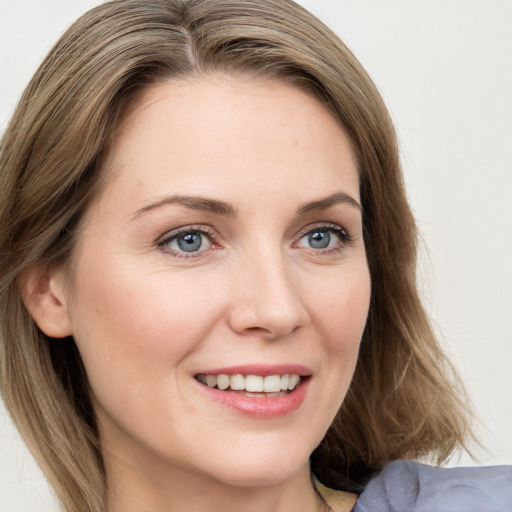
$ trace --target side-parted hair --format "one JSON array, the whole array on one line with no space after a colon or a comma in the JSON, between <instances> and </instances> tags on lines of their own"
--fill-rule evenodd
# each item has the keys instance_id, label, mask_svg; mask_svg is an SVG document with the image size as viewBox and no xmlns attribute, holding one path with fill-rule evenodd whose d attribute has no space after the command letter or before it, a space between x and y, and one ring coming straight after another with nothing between
<instances>
[{"instance_id":1,"label":"side-parted hair","mask_svg":"<svg viewBox=\"0 0 512 512\"><path fill-rule=\"evenodd\" d=\"M358 492L372 474L393 459L429 457L441 462L465 442L469 432L465 395L438 344L418 296L416 281L417 230L405 194L394 128L378 90L354 56L332 31L291 0L117 0L98 6L77 20L52 49L25 90L0 145L0 345L2 397L16 424L67 512L105 512L107 484L86 374L73 338L53 339L43 334L29 315L22 298L20 283L25 272L36 264L50 267L68 262L79 234L79 221L101 182L101 154L113 136L119 115L129 102L152 84L215 73L242 74L254 77L269 77L305 90L326 106L349 137L359 170L365 243L372 282L371 305L353 381L335 421L311 457L312 470L327 486Z\"/></svg>"}]
</instances>

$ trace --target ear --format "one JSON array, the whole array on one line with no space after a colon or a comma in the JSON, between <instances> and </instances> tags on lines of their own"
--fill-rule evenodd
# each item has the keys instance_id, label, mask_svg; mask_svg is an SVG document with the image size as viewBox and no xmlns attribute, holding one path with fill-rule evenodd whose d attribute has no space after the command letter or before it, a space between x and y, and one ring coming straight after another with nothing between
<instances>
[{"instance_id":1,"label":"ear","mask_svg":"<svg viewBox=\"0 0 512 512\"><path fill-rule=\"evenodd\" d=\"M59 338L70 336L72 332L72 325L68 313L65 293L65 278L63 269L49 269L41 264L36 264L25 272L20 280L21 293L25 305L34 320L43 333L50 337Z\"/></svg>"}]
</instances>

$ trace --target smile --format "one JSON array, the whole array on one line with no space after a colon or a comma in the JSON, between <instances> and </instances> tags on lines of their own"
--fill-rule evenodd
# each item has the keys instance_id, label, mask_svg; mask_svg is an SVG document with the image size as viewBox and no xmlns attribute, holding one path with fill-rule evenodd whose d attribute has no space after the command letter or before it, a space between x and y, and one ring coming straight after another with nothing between
<instances>
[{"instance_id":1,"label":"smile","mask_svg":"<svg viewBox=\"0 0 512 512\"><path fill-rule=\"evenodd\" d=\"M272 365L252 364L211 369L195 374L194 379L205 397L238 414L256 419L271 419L285 416L299 409L306 398L313 379L313 372L311 368L298 364L276 364Z\"/></svg>"},{"instance_id":2,"label":"smile","mask_svg":"<svg viewBox=\"0 0 512 512\"><path fill-rule=\"evenodd\" d=\"M206 375L202 374L198 374L195 378L201 383L209 387L224 391L237 391L243 393L249 393L253 396L258 393L261 396L283 396L297 388L301 381L301 377L296 374L270 375L266 376L256 375L248 374L250 375L236 374L232 375L222 374L210 374Z\"/></svg>"}]
</instances>

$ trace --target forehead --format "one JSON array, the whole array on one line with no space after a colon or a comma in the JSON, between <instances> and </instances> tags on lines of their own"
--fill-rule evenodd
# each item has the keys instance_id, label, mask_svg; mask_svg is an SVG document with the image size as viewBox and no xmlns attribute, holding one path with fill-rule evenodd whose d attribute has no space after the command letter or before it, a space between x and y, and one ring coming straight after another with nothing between
<instances>
[{"instance_id":1,"label":"forehead","mask_svg":"<svg viewBox=\"0 0 512 512\"><path fill-rule=\"evenodd\" d=\"M107 151L103 166L111 184L128 179L137 180L142 188L148 185L150 175L156 176L155 184L166 181L172 177L174 187L187 186L192 180L198 194L211 182L225 178L250 192L263 177L271 187L283 188L291 176L313 183L321 176L335 182L343 172L349 170L351 186L358 188L357 167L348 138L334 117L320 101L297 87L276 80L241 76L213 75L160 83L148 88L129 104L120 118L112 142ZM173 193L186 193L186 190L174 190Z\"/></svg>"}]
</instances>

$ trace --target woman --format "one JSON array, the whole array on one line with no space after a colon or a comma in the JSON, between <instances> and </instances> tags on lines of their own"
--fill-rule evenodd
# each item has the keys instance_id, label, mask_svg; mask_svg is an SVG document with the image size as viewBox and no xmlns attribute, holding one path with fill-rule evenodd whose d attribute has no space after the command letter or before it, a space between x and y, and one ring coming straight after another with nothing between
<instances>
[{"instance_id":1,"label":"woman","mask_svg":"<svg viewBox=\"0 0 512 512\"><path fill-rule=\"evenodd\" d=\"M288 1L125 1L104 4L82 17L57 43L27 89L5 135L1 152L1 234L2 390L5 403L67 511L168 510L392 510L464 505L454 489L464 481L470 490L464 498L493 510L511 503L502 490L511 477L510 469L489 469L489 479L466 469L448 472L404 462L384 466L392 460L430 456L441 462L458 446L463 446L469 431L463 397L452 384L450 367L435 341L415 288L416 230L405 197L391 122L377 91L358 62L332 33L306 12ZM417 494L418 483L434 482L435 493ZM380 488L393 490L385 500Z\"/></svg>"}]
</instances>

